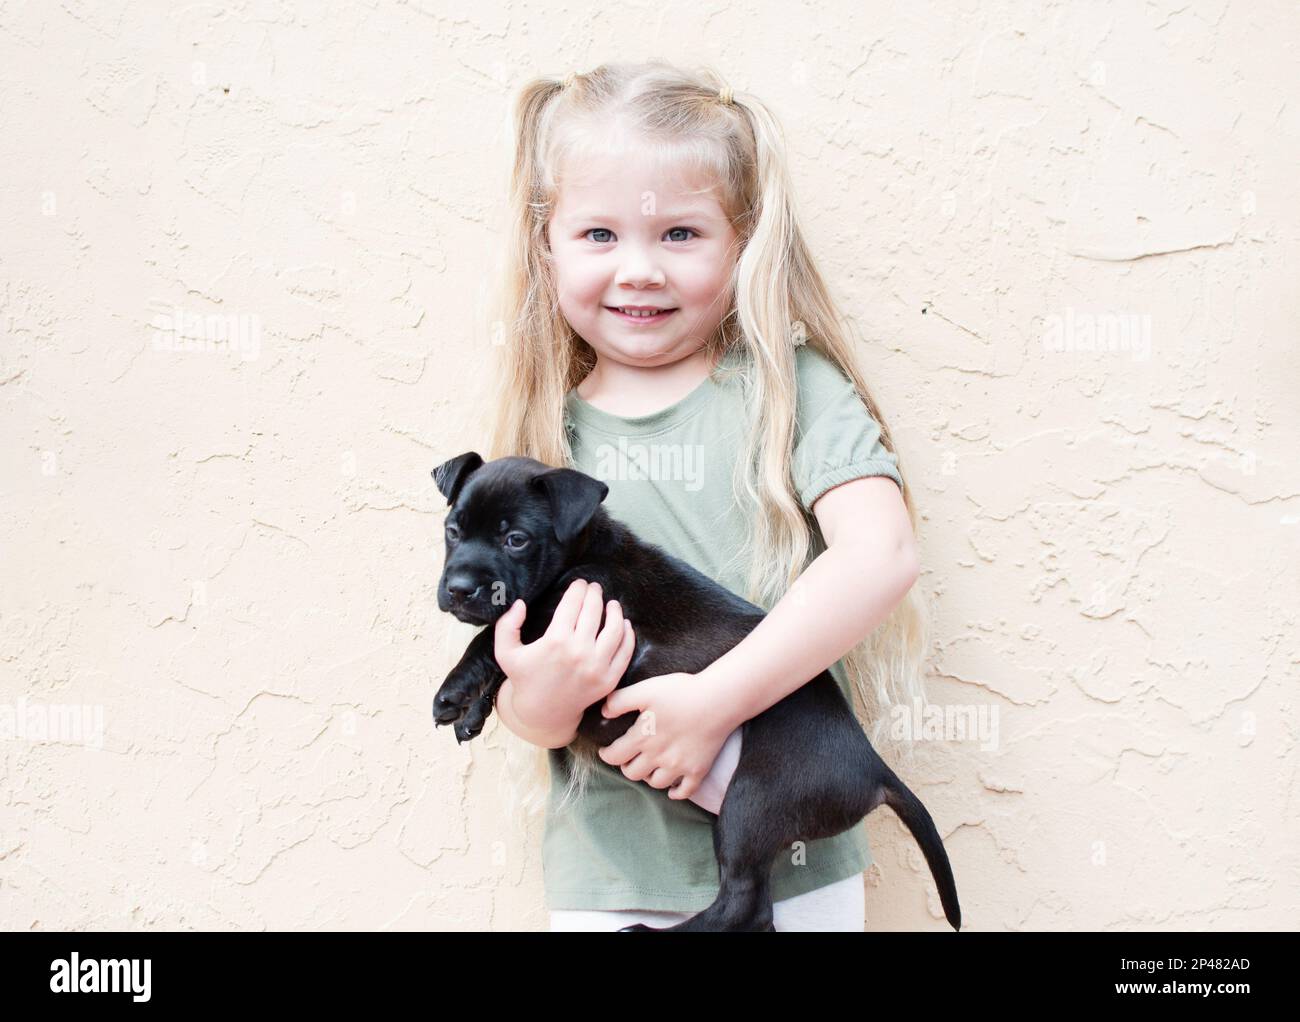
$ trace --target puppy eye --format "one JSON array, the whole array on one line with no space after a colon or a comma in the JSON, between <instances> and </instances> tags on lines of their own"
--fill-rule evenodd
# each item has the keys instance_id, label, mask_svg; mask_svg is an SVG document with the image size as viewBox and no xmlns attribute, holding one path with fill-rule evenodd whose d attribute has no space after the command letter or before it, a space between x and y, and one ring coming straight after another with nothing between
<instances>
[{"instance_id":1,"label":"puppy eye","mask_svg":"<svg viewBox=\"0 0 1300 1022\"><path fill-rule=\"evenodd\" d=\"M522 533L516 532L512 532L506 536L506 544L508 548L517 550L522 549L528 544L528 537Z\"/></svg>"},{"instance_id":2,"label":"puppy eye","mask_svg":"<svg viewBox=\"0 0 1300 1022\"><path fill-rule=\"evenodd\" d=\"M455 540L459 538L459 529L453 524L447 524L445 529L446 537L450 540Z\"/></svg>"}]
</instances>

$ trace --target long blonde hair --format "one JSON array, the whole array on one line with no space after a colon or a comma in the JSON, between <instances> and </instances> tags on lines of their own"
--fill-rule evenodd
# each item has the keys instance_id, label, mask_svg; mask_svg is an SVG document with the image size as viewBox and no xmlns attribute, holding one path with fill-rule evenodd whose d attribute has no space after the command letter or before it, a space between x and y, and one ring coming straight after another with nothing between
<instances>
[{"instance_id":1,"label":"long blonde hair","mask_svg":"<svg viewBox=\"0 0 1300 1022\"><path fill-rule=\"evenodd\" d=\"M849 378L880 428L883 445L897 455L889 428L856 365L853 342L808 248L794 206L780 126L768 108L754 96L733 94L711 68L690 71L658 62L605 64L586 74L532 79L518 93L514 110L514 156L494 331L498 359L491 408L491 458L521 454L558 467L573 464L564 419L564 398L595 366L595 352L569 325L560 311L545 233L561 186L558 171L583 145L597 146L617 118L659 158L705 172L740 239L727 312L717 333L705 344L716 379L720 355L741 344L751 356L742 373L748 413L744 456L736 460L733 491L753 506L746 598L769 611L816 555L816 520L800 505L791 477L796 405L795 348L803 342L821 352ZM886 718L889 707L924 699L922 668L927 649L927 612L915 585L882 624L843 658L857 714L874 745L908 758L910 746L891 744ZM520 798L517 767L507 770L518 803L535 811L548 782L546 752L510 736L507 753L529 750L526 791ZM581 796L596 761L575 754L560 807ZM904 501L914 530L919 521L900 461Z\"/></svg>"}]
</instances>

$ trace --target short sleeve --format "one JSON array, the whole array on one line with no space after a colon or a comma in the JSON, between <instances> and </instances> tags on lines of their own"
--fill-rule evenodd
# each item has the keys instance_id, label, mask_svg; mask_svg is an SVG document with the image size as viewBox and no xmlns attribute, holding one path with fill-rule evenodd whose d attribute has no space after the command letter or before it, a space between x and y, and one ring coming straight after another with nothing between
<instances>
[{"instance_id":1,"label":"short sleeve","mask_svg":"<svg viewBox=\"0 0 1300 1022\"><path fill-rule=\"evenodd\" d=\"M802 344L796 351L798 394L792 475L802 506L811 513L812 506L825 492L840 484L863 477L889 476L902 488L902 479L897 467L897 457L884 446L879 425L869 412L848 377L822 353Z\"/></svg>"}]
</instances>

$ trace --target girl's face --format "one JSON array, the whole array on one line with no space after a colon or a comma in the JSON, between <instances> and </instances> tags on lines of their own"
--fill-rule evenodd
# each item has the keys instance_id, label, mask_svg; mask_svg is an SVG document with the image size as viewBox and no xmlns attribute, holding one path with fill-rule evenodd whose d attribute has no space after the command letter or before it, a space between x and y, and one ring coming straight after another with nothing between
<instances>
[{"instance_id":1,"label":"girl's face","mask_svg":"<svg viewBox=\"0 0 1300 1022\"><path fill-rule=\"evenodd\" d=\"M584 160L579 174L565 176L547 231L561 311L574 330L603 358L632 366L651 367L674 363L698 351L715 332L728 311L730 278L735 259L736 234L712 190L705 191L703 182L678 175L658 173L634 149ZM615 310L630 305L672 310L649 319L633 319Z\"/></svg>"}]
</instances>

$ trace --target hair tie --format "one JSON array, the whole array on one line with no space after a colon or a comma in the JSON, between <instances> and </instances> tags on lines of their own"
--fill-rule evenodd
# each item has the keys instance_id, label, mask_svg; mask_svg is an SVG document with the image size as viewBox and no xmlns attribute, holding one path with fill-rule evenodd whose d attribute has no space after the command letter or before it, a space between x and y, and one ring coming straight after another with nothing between
<instances>
[{"instance_id":1,"label":"hair tie","mask_svg":"<svg viewBox=\"0 0 1300 1022\"><path fill-rule=\"evenodd\" d=\"M723 86L718 93L718 98L720 102L726 105L731 105L733 101L733 90L728 86Z\"/></svg>"}]
</instances>

